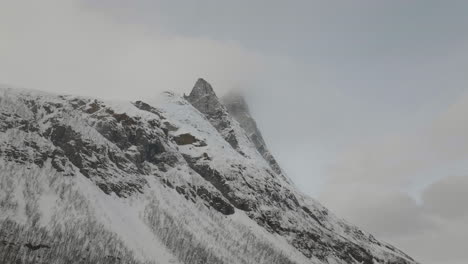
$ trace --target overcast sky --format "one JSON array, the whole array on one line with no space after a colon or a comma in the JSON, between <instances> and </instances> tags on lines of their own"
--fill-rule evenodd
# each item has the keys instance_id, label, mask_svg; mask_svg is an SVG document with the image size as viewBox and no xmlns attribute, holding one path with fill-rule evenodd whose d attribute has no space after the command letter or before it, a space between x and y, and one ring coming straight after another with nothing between
<instances>
[{"instance_id":1,"label":"overcast sky","mask_svg":"<svg viewBox=\"0 0 468 264\"><path fill-rule=\"evenodd\" d=\"M303 191L316 198L341 216L399 247L423 263L466 264L468 260L466 245L468 233L468 2L464 0L440 1L436 0L274 1L225 1L209 0L187 1L153 0L44 0L40 1L0 0L0 83L13 86L115 99L137 99L153 97L165 89L188 93L198 77L206 78L220 95L230 89L244 89L253 112L269 146L289 175Z\"/></svg>"}]
</instances>

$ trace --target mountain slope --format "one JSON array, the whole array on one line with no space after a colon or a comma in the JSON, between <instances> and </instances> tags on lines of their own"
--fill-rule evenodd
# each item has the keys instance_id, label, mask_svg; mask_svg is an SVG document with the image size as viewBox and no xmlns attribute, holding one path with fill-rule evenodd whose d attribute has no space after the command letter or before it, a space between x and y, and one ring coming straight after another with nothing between
<instances>
[{"instance_id":1,"label":"mountain slope","mask_svg":"<svg viewBox=\"0 0 468 264\"><path fill-rule=\"evenodd\" d=\"M241 126L247 134L252 143L253 143L258 151L270 165L271 167L276 173L281 175L284 174L278 163L270 152L257 125L255 121L252 117L248 106L242 94L237 91L232 91L220 99L226 107L229 113Z\"/></svg>"},{"instance_id":2,"label":"mountain slope","mask_svg":"<svg viewBox=\"0 0 468 264\"><path fill-rule=\"evenodd\" d=\"M131 102L104 101L81 97L56 95L26 90L0 88L0 260L4 263L290 263L415 263L409 256L338 218L314 200L298 192L267 153L266 144L260 145L252 139L252 134L235 114L223 105L207 82L200 78L189 96L184 99L168 91L154 100Z\"/></svg>"}]
</instances>

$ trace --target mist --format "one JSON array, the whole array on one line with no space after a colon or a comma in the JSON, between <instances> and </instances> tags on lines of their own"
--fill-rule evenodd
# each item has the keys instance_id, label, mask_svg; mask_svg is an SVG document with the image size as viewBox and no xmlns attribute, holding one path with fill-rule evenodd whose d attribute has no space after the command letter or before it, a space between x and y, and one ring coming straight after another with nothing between
<instances>
[{"instance_id":1,"label":"mist","mask_svg":"<svg viewBox=\"0 0 468 264\"><path fill-rule=\"evenodd\" d=\"M288 175L302 191L317 199L337 214L399 247L423 263L461 264L467 261L462 242L468 236L466 204L468 185L467 148L468 48L468 4L463 1L379 1L361 0L351 3L323 1L239 1L228 3L207 0L194 2L177 3L170 1L130 1L46 0L42 1L2 0L0 4L0 83L7 86L122 100L132 100L157 97L160 92L170 90L181 94L189 92L197 78L202 77L210 82L219 96L232 89L240 89L246 95L249 106L270 149Z\"/></svg>"},{"instance_id":2,"label":"mist","mask_svg":"<svg viewBox=\"0 0 468 264\"><path fill-rule=\"evenodd\" d=\"M157 96L159 92L167 90L180 91L189 91L198 77L204 77L208 79L221 90L227 90L249 81L259 69L263 60L234 43L224 42L202 37L188 37L180 35L163 33L158 28L120 22L86 7L79 1L68 0L64 1L49 0L40 2L22 1L2 1L0 12L0 30L1 34L0 59L0 82L6 85L66 93L94 96L110 99L134 99Z\"/></svg>"}]
</instances>

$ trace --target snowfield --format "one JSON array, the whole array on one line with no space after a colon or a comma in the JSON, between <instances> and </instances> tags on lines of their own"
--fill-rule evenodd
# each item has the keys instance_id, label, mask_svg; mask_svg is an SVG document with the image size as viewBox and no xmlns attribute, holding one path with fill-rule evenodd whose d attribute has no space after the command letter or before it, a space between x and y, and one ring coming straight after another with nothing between
<instances>
[{"instance_id":1,"label":"snowfield","mask_svg":"<svg viewBox=\"0 0 468 264\"><path fill-rule=\"evenodd\" d=\"M104 101L91 98L51 94L29 90L0 88L0 263L172 263L177 264L210 263L293 264L320 263L411 264L416 262L401 251L335 216L318 202L300 193L270 154L246 106L237 105L242 114L232 115L218 98L209 84L200 78L189 96L183 97L167 92L149 101L125 102Z\"/></svg>"}]
</instances>

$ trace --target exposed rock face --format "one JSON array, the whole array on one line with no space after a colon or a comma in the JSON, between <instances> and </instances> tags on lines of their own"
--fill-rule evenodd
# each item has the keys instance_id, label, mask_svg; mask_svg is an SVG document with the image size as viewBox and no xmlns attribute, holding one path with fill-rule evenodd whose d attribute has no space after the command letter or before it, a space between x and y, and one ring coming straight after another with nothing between
<instances>
[{"instance_id":1,"label":"exposed rock face","mask_svg":"<svg viewBox=\"0 0 468 264\"><path fill-rule=\"evenodd\" d=\"M198 79L189 95L186 99L196 108L201 112L211 117L217 118L221 118L225 115L224 106L221 104L212 87L205 79Z\"/></svg>"},{"instance_id":2,"label":"exposed rock face","mask_svg":"<svg viewBox=\"0 0 468 264\"><path fill-rule=\"evenodd\" d=\"M203 78L198 79L189 96L185 98L198 110L205 115L210 122L219 132L228 143L235 149L241 152L243 151L239 149L239 144L238 139L235 132L232 128L232 119L229 115L226 108L221 103L210 84L206 81Z\"/></svg>"},{"instance_id":3,"label":"exposed rock face","mask_svg":"<svg viewBox=\"0 0 468 264\"><path fill-rule=\"evenodd\" d=\"M187 100L171 93L164 93L159 99L146 102L120 103L70 96L62 96L23 90L0 89L0 263L266 263L270 264L319 263L411 264L415 263L409 256L338 218L317 202L299 192L283 175L281 169L269 152L242 98L225 100L227 108L219 101L210 84L200 78Z\"/></svg>"},{"instance_id":4,"label":"exposed rock face","mask_svg":"<svg viewBox=\"0 0 468 264\"><path fill-rule=\"evenodd\" d=\"M252 117L250 113L248 105L243 95L238 91L231 91L231 92L222 97L221 99L223 103L226 107L231 116L234 117L245 131L256 148L269 164L274 171L279 174L283 174L283 173L278 163L273 156L269 151L261 133L257 126L256 122Z\"/></svg>"},{"instance_id":5,"label":"exposed rock face","mask_svg":"<svg viewBox=\"0 0 468 264\"><path fill-rule=\"evenodd\" d=\"M190 145L198 146L203 147L201 146L206 146L206 143L196 138L192 135L188 133L184 133L186 134L182 134L175 136L174 137L175 142L179 145L187 145L192 144Z\"/></svg>"}]
</instances>

